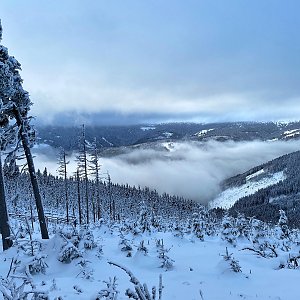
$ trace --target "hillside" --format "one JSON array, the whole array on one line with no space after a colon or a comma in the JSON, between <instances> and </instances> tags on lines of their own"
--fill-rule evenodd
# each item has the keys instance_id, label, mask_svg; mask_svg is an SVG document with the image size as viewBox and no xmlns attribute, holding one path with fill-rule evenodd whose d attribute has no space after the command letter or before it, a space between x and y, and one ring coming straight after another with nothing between
<instances>
[{"instance_id":1,"label":"hillside","mask_svg":"<svg viewBox=\"0 0 300 300\"><path fill-rule=\"evenodd\" d=\"M238 212L243 213L247 216L255 216L265 221L276 222L279 216L278 209L285 209L291 225L296 227L300 226L299 216L300 212L300 150L280 157L258 166L244 173L228 179L223 182L223 191L209 206L216 207L230 208L230 212L234 213Z\"/></svg>"},{"instance_id":2,"label":"hillside","mask_svg":"<svg viewBox=\"0 0 300 300\"><path fill-rule=\"evenodd\" d=\"M99 148L113 148L160 141L170 141L189 140L204 141L211 140L224 141L228 140L239 141L245 141L260 140L264 141L271 140L288 140L300 137L300 122L283 123L265 122L233 122L231 123L214 123L210 124L188 123L170 123L150 125L109 126L86 126L86 138L90 141L97 139L97 144ZM80 127L52 126L43 126L39 125L37 129L38 143L44 143L56 147L62 146L67 150L74 150L78 149L78 138L80 134Z\"/></svg>"},{"instance_id":3,"label":"hillside","mask_svg":"<svg viewBox=\"0 0 300 300\"><path fill-rule=\"evenodd\" d=\"M165 213L162 218L153 212L148 204L144 205L138 214L128 214L116 221L111 220L106 212L103 218L88 225L77 226L65 224L63 220L48 219L50 240L40 240L38 223L31 219L29 212L22 211L22 215L11 217L11 224L13 247L0 253L1 264L0 269L0 299L60 300L64 299L117 300L133 299L142 300L211 299L216 300L259 299L263 300L276 299L298 300L297 284L300 280L299 265L299 231L291 231L287 226L283 212L277 226L270 226L253 218L247 219L240 217L235 219L226 215L222 220L216 218L199 205L194 214L190 213L181 218L180 214L168 217ZM125 201L123 205L125 212L129 212L131 204ZM168 206L170 212L174 204L158 204ZM55 212L55 203L52 203L52 212ZM26 202L22 202L22 207L26 207Z\"/></svg>"}]
</instances>

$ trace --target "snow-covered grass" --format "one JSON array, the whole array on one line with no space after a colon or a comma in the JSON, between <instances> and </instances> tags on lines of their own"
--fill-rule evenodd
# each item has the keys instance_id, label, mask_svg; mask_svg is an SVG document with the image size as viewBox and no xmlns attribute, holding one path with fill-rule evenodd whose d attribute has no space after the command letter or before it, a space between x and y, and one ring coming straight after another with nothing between
<instances>
[{"instance_id":1,"label":"snow-covered grass","mask_svg":"<svg viewBox=\"0 0 300 300\"><path fill-rule=\"evenodd\" d=\"M194 233L186 232L177 237L174 231L163 231L151 230L153 232L127 231L122 224L107 225L100 224L91 226L89 231L94 238L87 238L86 229L78 231L66 226L61 228L51 227L52 234L50 240L41 241L41 250L36 252L45 256L44 260L48 266L44 274L29 275L34 285L34 289L47 292L50 299L116 299L112 298L99 297L99 291L107 291L104 281L109 282L109 278L117 277L118 300L127 299L125 292L129 288L134 292L134 287L127 273L108 262L112 262L120 265L131 271L136 278L142 283L146 283L150 291L154 285L158 290L160 273L162 276L163 288L162 299L186 299L222 300L231 299L281 299L294 300L299 299L297 285L300 279L300 270L279 269L280 264L285 263L290 254L280 250L281 241L277 246L278 257L264 258L251 251L252 243L243 236L237 237L236 247L221 239L221 234L210 236L205 236L203 241L195 237ZM0 254L0 274L4 281L10 269L12 259L18 259L9 275L19 276L22 271L22 264L26 265L26 260L31 257L24 254L20 247L16 246ZM75 244L81 255L68 263L57 260L59 255L66 246L67 242ZM169 257L172 264L170 268L162 267L162 260L158 253L162 244L166 250L165 255ZM233 272L230 263L233 257L242 272ZM133 249L125 251L122 247L121 240L125 241ZM33 236L38 237L38 229ZM85 247L86 240L91 241ZM140 250L142 241L144 250Z\"/></svg>"},{"instance_id":2,"label":"snow-covered grass","mask_svg":"<svg viewBox=\"0 0 300 300\"><path fill-rule=\"evenodd\" d=\"M235 202L241 198L255 193L259 190L275 184L285 179L285 176L283 171L275 173L270 176L269 174L258 180L252 180L256 177L264 173L263 169L262 169L246 178L246 183L240 186L236 187L229 188L225 190L221 193L213 200L209 204L209 208L214 208L219 207L227 209L233 206Z\"/></svg>"}]
</instances>

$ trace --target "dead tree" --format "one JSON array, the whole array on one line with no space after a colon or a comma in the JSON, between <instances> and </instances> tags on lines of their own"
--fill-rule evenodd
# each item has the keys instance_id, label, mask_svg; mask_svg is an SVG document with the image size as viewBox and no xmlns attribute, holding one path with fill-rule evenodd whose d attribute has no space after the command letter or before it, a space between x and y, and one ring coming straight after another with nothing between
<instances>
[{"instance_id":1,"label":"dead tree","mask_svg":"<svg viewBox=\"0 0 300 300\"><path fill-rule=\"evenodd\" d=\"M63 177L64 181L65 194L66 210L66 215L67 223L69 223L69 204L68 189L67 170L67 164L69 164L69 161L66 160L66 154L64 149L62 148L61 147L59 155L59 159L58 164L59 164L58 173Z\"/></svg>"}]
</instances>

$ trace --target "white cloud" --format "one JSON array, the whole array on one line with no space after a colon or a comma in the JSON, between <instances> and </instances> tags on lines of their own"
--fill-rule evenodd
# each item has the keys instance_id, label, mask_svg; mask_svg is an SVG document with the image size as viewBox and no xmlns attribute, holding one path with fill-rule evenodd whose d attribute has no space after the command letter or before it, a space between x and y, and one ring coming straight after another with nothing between
<instances>
[{"instance_id":1,"label":"white cloud","mask_svg":"<svg viewBox=\"0 0 300 300\"><path fill-rule=\"evenodd\" d=\"M255 166L284 154L298 150L300 146L300 141L280 142L282 141L270 142L265 142L256 141L252 142L230 142L184 143L176 143L172 152L161 150L146 149L142 150L134 150L116 157L101 159L102 168L103 172L109 171L113 181L124 184L147 186L161 193L165 192L178 195L205 203L217 195L220 190L219 184L223 180L227 178L246 171ZM36 163L39 168L43 169L45 165L51 173L55 174L57 166L53 155L49 157L50 151L43 152L46 156L38 155ZM75 171L76 167L73 155L72 161L69 167L70 172Z\"/></svg>"}]
</instances>

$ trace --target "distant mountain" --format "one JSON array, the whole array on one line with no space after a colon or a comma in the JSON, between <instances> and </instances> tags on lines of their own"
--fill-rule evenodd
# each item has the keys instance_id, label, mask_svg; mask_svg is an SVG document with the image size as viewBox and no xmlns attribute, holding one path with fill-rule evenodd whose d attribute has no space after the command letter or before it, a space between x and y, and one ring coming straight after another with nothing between
<instances>
[{"instance_id":1,"label":"distant mountain","mask_svg":"<svg viewBox=\"0 0 300 300\"><path fill-rule=\"evenodd\" d=\"M209 124L189 123L172 123L149 125L105 126L86 126L86 137L90 142L96 137L98 146L104 149L148 143L159 141L171 141L188 140L205 141L213 139L218 141L235 140L233 141L270 140L284 140L300 138L300 122L283 123L267 122L262 123L254 122L237 122L233 123L213 123ZM62 146L67 150L76 150L78 146L78 138L80 134L80 127L44 126L38 125L37 129L38 143L44 143L56 147Z\"/></svg>"},{"instance_id":2,"label":"distant mountain","mask_svg":"<svg viewBox=\"0 0 300 300\"><path fill-rule=\"evenodd\" d=\"M210 204L210 208L220 207L229 209L232 214L242 213L250 217L254 216L265 221L276 222L279 216L279 209L285 209L291 226L300 227L300 150L283 156L256 167L244 173L228 179L223 182L223 192L215 199Z\"/></svg>"}]
</instances>

